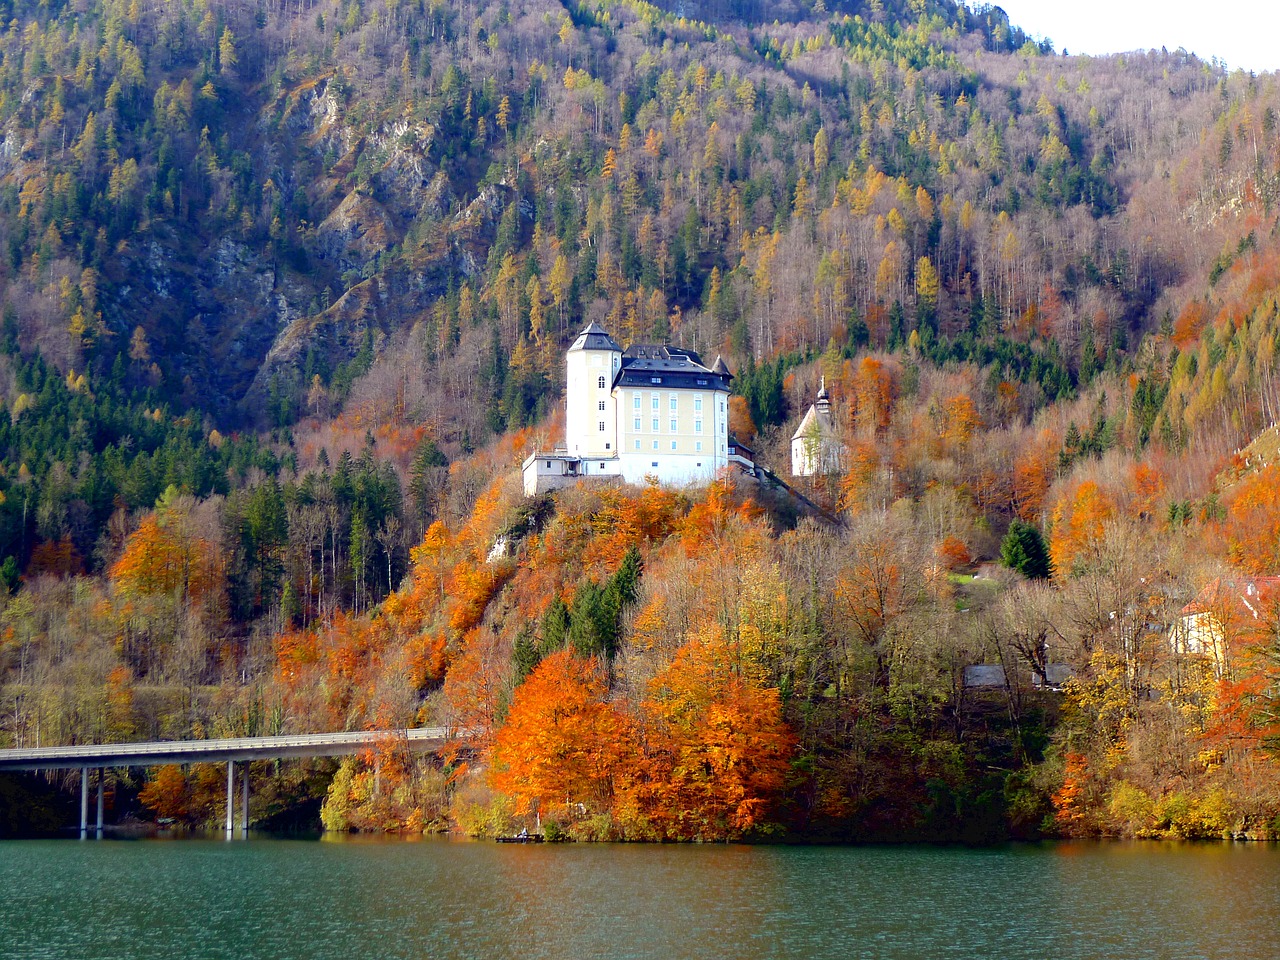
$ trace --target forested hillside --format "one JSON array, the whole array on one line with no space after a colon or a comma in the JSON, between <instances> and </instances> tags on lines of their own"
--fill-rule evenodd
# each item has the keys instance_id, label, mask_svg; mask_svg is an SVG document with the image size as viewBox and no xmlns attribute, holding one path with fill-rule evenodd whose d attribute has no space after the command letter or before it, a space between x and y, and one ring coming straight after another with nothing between
<instances>
[{"instance_id":1,"label":"forested hillside","mask_svg":"<svg viewBox=\"0 0 1280 960\"><path fill-rule=\"evenodd\" d=\"M1169 640L1187 605L1214 585L1280 574L1275 440L1280 270L1280 90L1273 75L1228 74L1181 51L1070 58L1029 39L997 9L935 2L549 2L20 2L0 0L0 534L0 745L453 722L477 736L441 767L390 755L343 764L327 794L326 823L379 829L450 821L483 833L535 813L582 836L704 838L787 831L814 837L990 836L1048 831L1196 835L1276 832L1277 612L1262 602L1212 656ZM704 491L578 489L528 502L518 495L517 462L562 431L563 350L589 320L626 342L666 341L728 360L736 375L732 430L785 476L790 436L825 376L847 451L839 470L801 485L841 523L802 521L787 500L732 482ZM198 770L152 778L142 797L154 813L198 821L213 808L218 779ZM271 813L324 789L331 767L281 771ZM965 688L965 666L1000 663L1012 682L996 691ZM1050 661L1075 672L1063 693L1031 688ZM142 784L121 781L122 808Z\"/></svg>"}]
</instances>

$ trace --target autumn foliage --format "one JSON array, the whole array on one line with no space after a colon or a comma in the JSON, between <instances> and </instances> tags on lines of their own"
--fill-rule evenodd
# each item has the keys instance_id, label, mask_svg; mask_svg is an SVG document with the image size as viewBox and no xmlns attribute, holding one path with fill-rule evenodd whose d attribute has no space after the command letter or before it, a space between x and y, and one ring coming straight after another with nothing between
<instances>
[{"instance_id":1,"label":"autumn foliage","mask_svg":"<svg viewBox=\"0 0 1280 960\"><path fill-rule=\"evenodd\" d=\"M1113 503L1095 481L1087 480L1079 484L1073 494L1064 494L1054 508L1050 544L1050 554L1054 571L1060 576L1069 576L1072 570L1085 561L1090 547L1102 540L1104 523L1115 513Z\"/></svg>"},{"instance_id":2,"label":"autumn foliage","mask_svg":"<svg viewBox=\"0 0 1280 960\"><path fill-rule=\"evenodd\" d=\"M583 812L598 813L612 808L618 778L623 775L631 744L626 718L608 703L602 663L594 658L582 661L567 649L548 656L516 691L511 709L493 744L491 781L495 788L518 799L517 810L524 814L536 808L544 814Z\"/></svg>"},{"instance_id":3,"label":"autumn foliage","mask_svg":"<svg viewBox=\"0 0 1280 960\"><path fill-rule=\"evenodd\" d=\"M779 691L757 685L743 677L733 662L733 652L714 630L708 635L692 639L679 650L669 667L653 679L643 708L647 738L649 781L641 787L639 807L662 836L677 839L710 839L740 835L768 824L776 812L797 742L782 718Z\"/></svg>"},{"instance_id":4,"label":"autumn foliage","mask_svg":"<svg viewBox=\"0 0 1280 960\"><path fill-rule=\"evenodd\" d=\"M333 777L326 822L336 828L420 828L466 790L490 834L537 810L584 836L710 839L793 829L838 837L944 835L958 823L1055 824L1060 831L1204 833L1277 822L1275 615L1256 603L1209 623L1208 585L1280 573L1280 466L1267 429L1280 419L1280 248L1274 228L1280 87L1179 51L1096 58L1050 56L996 12L949 4L874 4L870 18L844 17L807 2L744 23L739 4L695 4L707 24L648 3L468 5L341 4L341 24L307 6L220 4L215 35L190 27L190 5L86 3L14 6L0 61L0 101L23 157L0 201L6 238L0 368L0 745L442 724L459 735L444 762L411 762L390 748L344 762ZM734 372L729 428L785 480L790 432L826 382L839 467L793 487L723 478L703 489L582 485L524 499L517 464L563 439L563 351L590 319L627 344L667 342L725 358ZM198 821L219 789L216 771L164 769L143 792L155 812ZM1001 666L1005 689L970 688L967 667ZM249 290L273 272L286 281L268 298ZM1076 675L1066 691L1046 681L1049 664ZM383 142L404 121L432 129ZM297 136L273 149L283 115Z\"/></svg>"},{"instance_id":5,"label":"autumn foliage","mask_svg":"<svg viewBox=\"0 0 1280 960\"><path fill-rule=\"evenodd\" d=\"M153 512L142 519L137 529L129 537L123 552L110 571L110 577L120 591L129 595L172 593L190 597L200 603L222 587L221 566L216 547L206 538L189 534L182 530L182 518L174 517L167 523Z\"/></svg>"},{"instance_id":6,"label":"autumn foliage","mask_svg":"<svg viewBox=\"0 0 1280 960\"><path fill-rule=\"evenodd\" d=\"M1226 532L1230 557L1235 564L1251 574L1280 574L1280 464L1271 464L1251 474L1239 486L1229 508Z\"/></svg>"},{"instance_id":7,"label":"autumn foliage","mask_svg":"<svg viewBox=\"0 0 1280 960\"><path fill-rule=\"evenodd\" d=\"M705 840L741 835L768 825L779 801L796 742L782 719L778 690L759 687L735 673L726 644L715 637L694 639L680 649L670 666L653 680L637 716L629 716L610 703L600 660L582 660L566 649L547 657L516 691L510 712L494 739L490 784L517 799L517 812L563 817L570 821L607 812L622 836Z\"/></svg>"}]
</instances>

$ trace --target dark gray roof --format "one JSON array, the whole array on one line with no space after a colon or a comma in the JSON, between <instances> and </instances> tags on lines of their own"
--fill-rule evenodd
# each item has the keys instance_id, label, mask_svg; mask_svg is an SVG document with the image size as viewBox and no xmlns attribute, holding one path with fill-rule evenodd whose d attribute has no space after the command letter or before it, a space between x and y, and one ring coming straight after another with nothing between
<instances>
[{"instance_id":1,"label":"dark gray roof","mask_svg":"<svg viewBox=\"0 0 1280 960\"><path fill-rule=\"evenodd\" d=\"M622 352L621 346L612 338L610 334L593 321L582 331L571 346L569 351L584 350L610 350Z\"/></svg>"},{"instance_id":2,"label":"dark gray roof","mask_svg":"<svg viewBox=\"0 0 1280 960\"><path fill-rule=\"evenodd\" d=\"M614 385L631 386L652 386L698 388L729 391L730 375L706 368L696 352L666 345L641 344L630 347L624 354L621 368Z\"/></svg>"}]
</instances>

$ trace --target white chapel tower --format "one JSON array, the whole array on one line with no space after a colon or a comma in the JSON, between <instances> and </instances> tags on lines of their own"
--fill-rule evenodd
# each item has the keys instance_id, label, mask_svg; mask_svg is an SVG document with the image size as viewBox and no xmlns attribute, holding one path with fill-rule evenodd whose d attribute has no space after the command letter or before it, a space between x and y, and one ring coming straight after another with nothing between
<instances>
[{"instance_id":1,"label":"white chapel tower","mask_svg":"<svg viewBox=\"0 0 1280 960\"><path fill-rule=\"evenodd\" d=\"M618 454L617 413L612 384L622 364L623 349L603 328L593 322L581 332L570 348L567 357L566 410L566 443L568 454L579 457L614 457Z\"/></svg>"}]
</instances>

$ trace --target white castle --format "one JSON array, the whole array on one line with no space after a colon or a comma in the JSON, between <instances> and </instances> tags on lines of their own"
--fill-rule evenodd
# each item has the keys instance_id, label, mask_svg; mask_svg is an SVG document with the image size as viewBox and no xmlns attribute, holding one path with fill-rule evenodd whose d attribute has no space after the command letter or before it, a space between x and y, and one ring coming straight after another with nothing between
<instances>
[{"instance_id":1,"label":"white castle","mask_svg":"<svg viewBox=\"0 0 1280 960\"><path fill-rule=\"evenodd\" d=\"M525 495L571 484L582 478L616 478L638 485L652 478L663 485L683 486L707 483L731 465L751 470L752 464L730 441L728 430L728 402L732 374L719 356L709 369L694 352L666 345L634 345L625 351L603 328L592 322L579 334L567 353L565 446L551 453L535 452L522 464Z\"/></svg>"}]
</instances>

